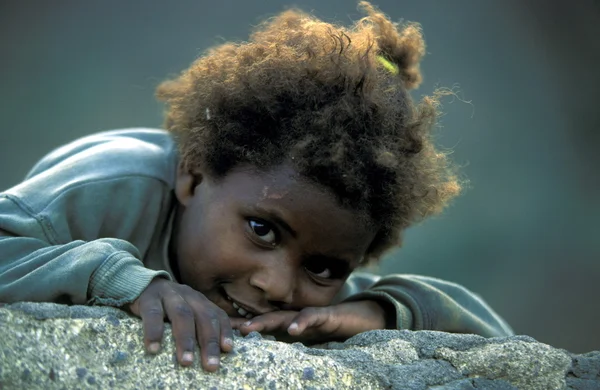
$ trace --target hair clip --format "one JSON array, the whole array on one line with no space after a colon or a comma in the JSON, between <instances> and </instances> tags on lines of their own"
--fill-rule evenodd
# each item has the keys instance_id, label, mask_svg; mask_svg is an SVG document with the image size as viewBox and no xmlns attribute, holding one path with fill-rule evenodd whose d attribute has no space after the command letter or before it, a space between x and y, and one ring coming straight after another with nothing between
<instances>
[{"instance_id":1,"label":"hair clip","mask_svg":"<svg viewBox=\"0 0 600 390\"><path fill-rule=\"evenodd\" d=\"M399 69L397 65L393 63L381 55L377 55L376 58L381 65L392 74L396 75L399 73Z\"/></svg>"}]
</instances>

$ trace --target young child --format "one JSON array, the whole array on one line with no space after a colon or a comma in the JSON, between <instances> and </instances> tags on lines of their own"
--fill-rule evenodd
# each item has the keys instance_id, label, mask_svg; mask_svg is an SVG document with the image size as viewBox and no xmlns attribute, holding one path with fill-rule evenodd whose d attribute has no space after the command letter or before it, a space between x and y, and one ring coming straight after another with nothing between
<instances>
[{"instance_id":1,"label":"young child","mask_svg":"<svg viewBox=\"0 0 600 390\"><path fill-rule=\"evenodd\" d=\"M461 190L445 156L434 148L429 135L437 114L435 97L413 104L408 91L420 83L419 62L425 50L420 28L412 23L400 28L368 3L360 3L368 15L349 29L326 23L299 11L286 11L262 25L245 44L226 43L208 51L178 77L159 86L158 97L166 103L166 130L134 129L111 131L82 138L52 152L37 164L22 183L0 194L0 302L45 301L74 304L101 304L124 308L142 319L147 351L159 352L165 319L171 321L179 363L191 365L196 344L200 345L202 366L209 371L217 370L221 351L233 349L233 329L286 335L289 339L313 342L347 338L363 331L386 328L474 333L488 337L512 334L510 327L477 296L458 285L432 278L412 275L379 276L352 272L400 244L403 230L439 210Z\"/></svg>"}]
</instances>

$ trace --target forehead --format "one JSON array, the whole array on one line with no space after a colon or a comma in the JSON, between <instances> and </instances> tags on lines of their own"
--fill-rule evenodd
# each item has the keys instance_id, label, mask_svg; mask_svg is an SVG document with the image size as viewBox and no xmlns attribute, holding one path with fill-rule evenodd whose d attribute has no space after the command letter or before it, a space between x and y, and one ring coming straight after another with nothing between
<instances>
[{"instance_id":1,"label":"forehead","mask_svg":"<svg viewBox=\"0 0 600 390\"><path fill-rule=\"evenodd\" d=\"M360 252L364 255L377 230L364 212L348 209L341 206L330 190L309 180L287 165L282 165L266 171L239 168L232 171L225 177L223 185L229 188L228 196L232 195L238 201L265 211L277 214L296 232L299 240L321 252Z\"/></svg>"}]
</instances>

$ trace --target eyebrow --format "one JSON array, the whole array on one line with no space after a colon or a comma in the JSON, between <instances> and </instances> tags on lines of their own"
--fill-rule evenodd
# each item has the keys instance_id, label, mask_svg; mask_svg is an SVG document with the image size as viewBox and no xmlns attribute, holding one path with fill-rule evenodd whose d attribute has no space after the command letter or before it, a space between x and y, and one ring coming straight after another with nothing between
<instances>
[{"instance_id":1,"label":"eyebrow","mask_svg":"<svg viewBox=\"0 0 600 390\"><path fill-rule=\"evenodd\" d=\"M295 238L297 237L297 233L284 219L282 215L278 210L274 209L267 209L260 206L255 206L258 211L266 215L278 225L288 232L291 236Z\"/></svg>"}]
</instances>

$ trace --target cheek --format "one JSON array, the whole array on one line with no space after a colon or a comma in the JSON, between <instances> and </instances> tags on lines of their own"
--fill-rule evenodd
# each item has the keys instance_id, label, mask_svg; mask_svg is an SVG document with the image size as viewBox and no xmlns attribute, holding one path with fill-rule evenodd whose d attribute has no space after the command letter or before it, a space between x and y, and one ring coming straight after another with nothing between
<instances>
[{"instance_id":1,"label":"cheek","mask_svg":"<svg viewBox=\"0 0 600 390\"><path fill-rule=\"evenodd\" d=\"M300 308L309 307L321 307L330 305L338 291L340 290L342 285L326 287L320 287L309 281L305 281L302 285L302 289L298 292L293 306Z\"/></svg>"},{"instance_id":2,"label":"cheek","mask_svg":"<svg viewBox=\"0 0 600 390\"><path fill-rule=\"evenodd\" d=\"M206 218L198 224L189 223L182 226L186 230L181 236L180 245L179 267L181 271L182 282L200 290L207 288L212 282L234 278L245 271L245 264L249 264L246 258L247 250L247 240L241 227L234 223L228 223L223 219L213 220Z\"/></svg>"},{"instance_id":3,"label":"cheek","mask_svg":"<svg viewBox=\"0 0 600 390\"><path fill-rule=\"evenodd\" d=\"M221 213L218 207L206 213L197 212L188 214L182 222L182 241L180 244L182 250L187 258L191 258L199 260L218 258L220 253L227 242L233 242L235 234L235 225L231 218Z\"/></svg>"}]
</instances>

